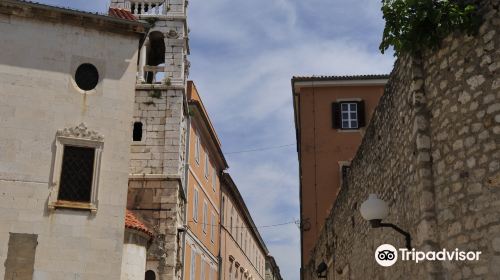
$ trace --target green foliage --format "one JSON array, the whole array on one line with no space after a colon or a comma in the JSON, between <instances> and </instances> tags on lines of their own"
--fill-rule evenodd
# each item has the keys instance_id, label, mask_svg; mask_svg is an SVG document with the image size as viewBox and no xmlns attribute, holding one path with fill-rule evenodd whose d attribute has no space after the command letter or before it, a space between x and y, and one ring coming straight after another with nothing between
<instances>
[{"instance_id":1,"label":"green foliage","mask_svg":"<svg viewBox=\"0 0 500 280\"><path fill-rule=\"evenodd\" d=\"M467 4L462 0L382 0L382 8L383 16L386 22L383 34L383 38L379 48L382 53L392 45L397 55L401 53L407 53L414 54L419 53L426 49L433 49L439 46L442 39L456 30L464 32L469 35L476 33L482 18L477 14L477 7L473 4Z\"/></svg>"},{"instance_id":2,"label":"green foliage","mask_svg":"<svg viewBox=\"0 0 500 280\"><path fill-rule=\"evenodd\" d=\"M171 86L171 81L170 77L168 77L164 79L163 82L166 86Z\"/></svg>"},{"instance_id":3,"label":"green foliage","mask_svg":"<svg viewBox=\"0 0 500 280\"><path fill-rule=\"evenodd\" d=\"M151 28L155 26L155 24L158 19L156 18L146 18L145 21L149 23L147 24L149 24Z\"/></svg>"},{"instance_id":4,"label":"green foliage","mask_svg":"<svg viewBox=\"0 0 500 280\"><path fill-rule=\"evenodd\" d=\"M159 99L161 98L161 91L159 90L152 90L154 91L148 93L149 97Z\"/></svg>"}]
</instances>

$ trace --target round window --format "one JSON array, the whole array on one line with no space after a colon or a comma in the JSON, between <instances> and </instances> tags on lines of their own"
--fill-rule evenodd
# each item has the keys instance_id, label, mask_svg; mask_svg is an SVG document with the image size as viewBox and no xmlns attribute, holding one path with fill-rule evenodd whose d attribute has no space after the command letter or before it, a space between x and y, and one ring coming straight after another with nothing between
<instances>
[{"instance_id":1,"label":"round window","mask_svg":"<svg viewBox=\"0 0 500 280\"><path fill-rule=\"evenodd\" d=\"M75 76L75 81L78 87L84 91L88 91L93 89L97 86L99 78L99 74L97 68L93 65L88 63L84 63L79 66L76 71Z\"/></svg>"}]
</instances>

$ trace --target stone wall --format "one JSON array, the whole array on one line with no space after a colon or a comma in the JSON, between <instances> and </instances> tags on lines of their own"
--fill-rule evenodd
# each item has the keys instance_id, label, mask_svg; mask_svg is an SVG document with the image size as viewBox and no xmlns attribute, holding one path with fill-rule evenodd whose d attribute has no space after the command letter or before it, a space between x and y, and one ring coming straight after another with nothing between
<instances>
[{"instance_id":1,"label":"stone wall","mask_svg":"<svg viewBox=\"0 0 500 280\"><path fill-rule=\"evenodd\" d=\"M124 36L88 27L86 18L77 26L57 21L59 12L50 11L50 22L41 17L37 20L18 15L41 16L24 6L0 25L0 99L0 279L23 279L19 274L13 278L10 256L20 256L25 262L31 254L24 255L18 247L8 248L12 234L28 234L37 236L35 254L33 279L65 280L70 279L120 279L128 173L131 124L133 111L136 65L128 62L137 60L138 36ZM81 123L105 137L98 175L97 211L93 214L86 210L64 209L48 210L48 200L60 175L52 173L61 166L55 162L56 146L56 133L60 130L77 126ZM75 70L81 64L90 62L98 68L100 80L95 90L84 93L77 87L74 80ZM0 1L2 13L10 12L5 7L13 3ZM63 13L61 18L75 18ZM99 19L100 24L104 26L106 21Z\"/></svg>"},{"instance_id":2,"label":"stone wall","mask_svg":"<svg viewBox=\"0 0 500 280\"><path fill-rule=\"evenodd\" d=\"M500 62L498 29L500 25L499 0L481 1L481 11L484 16L484 22L476 36L452 35L445 39L438 50L424 54L421 60L404 56L398 59L383 96L369 126L349 172L347 186L341 190L306 269L305 279L316 279L315 269L320 262L332 263L330 274L339 279L497 279L500 274L500 175L499 169L500 146L500 79L498 73ZM467 262L429 262L419 263L398 261L393 267L383 268L374 261L374 250L381 244L387 243L404 248L404 238L391 229L371 228L359 213L359 205L367 199L369 193L376 193L389 204L390 213L386 221L396 224L411 233L413 246L418 250L453 249L483 251L480 260Z\"/></svg>"},{"instance_id":3,"label":"stone wall","mask_svg":"<svg viewBox=\"0 0 500 280\"><path fill-rule=\"evenodd\" d=\"M185 210L184 179L186 144L186 125L185 94L183 89L179 89L172 86L143 84L145 85L137 85L135 103L134 122L141 122L143 129L142 141L133 142L131 148L130 175L128 191L128 199L127 208L142 217L155 231L155 237L152 245L148 251L148 269L152 270L158 275L158 279L176 279L181 277L182 254L181 237L177 229L185 224Z\"/></svg>"}]
</instances>

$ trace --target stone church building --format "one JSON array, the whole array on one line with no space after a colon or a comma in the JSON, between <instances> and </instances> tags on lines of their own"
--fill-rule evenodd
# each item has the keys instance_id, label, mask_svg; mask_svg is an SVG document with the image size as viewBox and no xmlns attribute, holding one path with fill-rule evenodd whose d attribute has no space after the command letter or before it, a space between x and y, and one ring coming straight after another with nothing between
<instances>
[{"instance_id":1,"label":"stone church building","mask_svg":"<svg viewBox=\"0 0 500 280\"><path fill-rule=\"evenodd\" d=\"M0 279L17 280L120 279L122 263L125 215L130 156L129 150L130 126L135 104L134 91L137 70L138 46L147 31L148 25L134 21L14 0L0 1L0 250Z\"/></svg>"},{"instance_id":2,"label":"stone church building","mask_svg":"<svg viewBox=\"0 0 500 280\"><path fill-rule=\"evenodd\" d=\"M186 4L184 0L137 2L112 0L108 16L94 14L16 0L7 0L0 3L0 31L2 35L0 59L0 221L0 264L0 277L7 279L145 279L180 279L182 271L185 188L186 80L189 68L186 17Z\"/></svg>"}]
</instances>

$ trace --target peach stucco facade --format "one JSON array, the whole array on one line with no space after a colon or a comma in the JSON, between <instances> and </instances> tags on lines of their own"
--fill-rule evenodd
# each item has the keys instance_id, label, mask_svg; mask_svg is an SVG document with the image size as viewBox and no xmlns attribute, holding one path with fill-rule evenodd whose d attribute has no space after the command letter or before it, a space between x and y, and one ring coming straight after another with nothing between
<instances>
[{"instance_id":1,"label":"peach stucco facade","mask_svg":"<svg viewBox=\"0 0 500 280\"><path fill-rule=\"evenodd\" d=\"M184 279L207 279L214 280L219 278L219 260L218 262L220 234L219 218L220 214L220 173L228 167L220 148L220 143L199 95L193 82L188 81L188 102L191 115L188 124L188 140L189 146L187 176L187 195L186 218L187 224L185 241L184 264Z\"/></svg>"},{"instance_id":2,"label":"peach stucco facade","mask_svg":"<svg viewBox=\"0 0 500 280\"><path fill-rule=\"evenodd\" d=\"M342 184L342 169L348 167L357 150L371 116L384 90L384 86L387 80L384 74L371 77L355 76L350 79L345 77L319 78L293 78L292 83L294 98L294 107L300 170L301 235L301 258L302 264L307 263L310 257L310 252L313 248ZM335 115L334 104L344 104L347 109L350 103L357 111L353 115L356 120L354 128L345 129L339 119L340 127L335 126L336 117L340 116L341 121L345 115Z\"/></svg>"},{"instance_id":3,"label":"peach stucco facade","mask_svg":"<svg viewBox=\"0 0 500 280\"><path fill-rule=\"evenodd\" d=\"M229 174L225 173L222 180L221 229L221 250L220 254L221 258L221 279L227 280L232 279L250 280L255 279L265 279L265 264L268 251L255 225L237 188Z\"/></svg>"}]
</instances>

